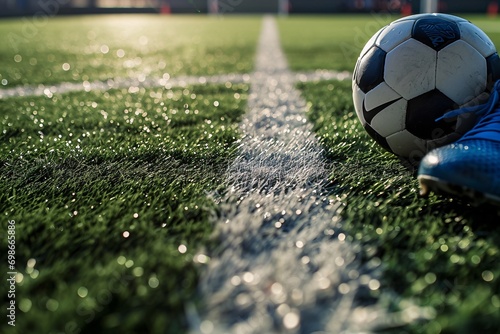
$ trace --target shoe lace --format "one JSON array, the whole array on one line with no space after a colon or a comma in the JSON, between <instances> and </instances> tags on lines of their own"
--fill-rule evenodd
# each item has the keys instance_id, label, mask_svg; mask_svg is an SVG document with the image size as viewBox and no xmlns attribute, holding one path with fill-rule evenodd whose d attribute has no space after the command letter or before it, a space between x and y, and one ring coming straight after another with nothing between
<instances>
[{"instance_id":1,"label":"shoe lace","mask_svg":"<svg viewBox=\"0 0 500 334\"><path fill-rule=\"evenodd\" d=\"M472 113L479 117L474 127L463 136L460 140L469 139L473 137L491 140L500 142L500 108L498 105L500 98L500 79L495 84L488 100L485 104L481 104L476 106L463 107L446 113L441 117L435 120L436 122L445 119L453 118L466 113Z\"/></svg>"}]
</instances>

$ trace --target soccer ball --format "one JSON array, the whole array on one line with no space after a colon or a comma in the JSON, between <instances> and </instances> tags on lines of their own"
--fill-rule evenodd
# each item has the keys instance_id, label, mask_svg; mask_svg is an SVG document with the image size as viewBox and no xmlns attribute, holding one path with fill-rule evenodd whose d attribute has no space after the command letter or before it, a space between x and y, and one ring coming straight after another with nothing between
<instances>
[{"instance_id":1,"label":"soccer ball","mask_svg":"<svg viewBox=\"0 0 500 334\"><path fill-rule=\"evenodd\" d=\"M490 90L496 80L500 79L500 60L494 44L484 32L467 20L452 15L442 14L420 14L401 18L382 28L370 39L360 54L353 75L353 100L357 116L368 133L376 142L389 151L401 157L417 162L431 149L457 140L474 125L474 117L470 115L449 120L435 121L446 112L473 101L479 96Z\"/></svg>"}]
</instances>

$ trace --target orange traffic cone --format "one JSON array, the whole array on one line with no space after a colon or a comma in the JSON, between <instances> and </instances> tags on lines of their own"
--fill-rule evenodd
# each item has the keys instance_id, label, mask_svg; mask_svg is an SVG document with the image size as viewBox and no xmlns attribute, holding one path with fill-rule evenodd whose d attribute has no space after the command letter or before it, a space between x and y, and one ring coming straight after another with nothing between
<instances>
[{"instance_id":1,"label":"orange traffic cone","mask_svg":"<svg viewBox=\"0 0 500 334\"><path fill-rule=\"evenodd\" d=\"M408 16L412 15L412 7L410 3L404 3L401 7L401 15L404 16Z\"/></svg>"},{"instance_id":2,"label":"orange traffic cone","mask_svg":"<svg viewBox=\"0 0 500 334\"><path fill-rule=\"evenodd\" d=\"M488 6L487 11L488 16L491 17L496 17L498 13L499 7L498 2L496 1L491 1Z\"/></svg>"},{"instance_id":3,"label":"orange traffic cone","mask_svg":"<svg viewBox=\"0 0 500 334\"><path fill-rule=\"evenodd\" d=\"M166 3L161 6L161 14L166 15L172 14L171 13L171 9L170 4Z\"/></svg>"}]
</instances>

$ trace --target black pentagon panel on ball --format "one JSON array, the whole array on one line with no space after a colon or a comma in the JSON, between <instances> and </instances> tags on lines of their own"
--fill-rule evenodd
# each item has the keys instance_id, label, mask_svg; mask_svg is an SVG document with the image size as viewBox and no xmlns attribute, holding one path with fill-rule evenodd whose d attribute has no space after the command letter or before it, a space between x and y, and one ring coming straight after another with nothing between
<instances>
[{"instance_id":1,"label":"black pentagon panel on ball","mask_svg":"<svg viewBox=\"0 0 500 334\"><path fill-rule=\"evenodd\" d=\"M442 120L436 123L436 119L442 116L448 111L458 108L455 102L438 90L436 89L410 100L408 104L406 119L406 128L409 132L418 137L423 139L430 140L438 139L453 132L456 125L456 120Z\"/></svg>"},{"instance_id":2,"label":"black pentagon panel on ball","mask_svg":"<svg viewBox=\"0 0 500 334\"><path fill-rule=\"evenodd\" d=\"M360 59L357 65L356 74L356 82L361 90L366 93L384 81L384 67L386 56L386 52L379 48L374 46Z\"/></svg>"},{"instance_id":3,"label":"black pentagon panel on ball","mask_svg":"<svg viewBox=\"0 0 500 334\"><path fill-rule=\"evenodd\" d=\"M457 24L454 22L439 16L429 15L421 18L416 21L413 27L412 36L415 39L432 48L437 51L441 50L448 45L460 39L460 30Z\"/></svg>"},{"instance_id":4,"label":"black pentagon panel on ball","mask_svg":"<svg viewBox=\"0 0 500 334\"><path fill-rule=\"evenodd\" d=\"M388 151L392 153L394 153L391 149L386 139L374 130L369 124L365 124L364 127L366 132L381 146Z\"/></svg>"},{"instance_id":5,"label":"black pentagon panel on ball","mask_svg":"<svg viewBox=\"0 0 500 334\"><path fill-rule=\"evenodd\" d=\"M487 63L487 90L490 91L493 87L494 83L498 80L500 80L500 58L497 52L493 54L486 59Z\"/></svg>"}]
</instances>

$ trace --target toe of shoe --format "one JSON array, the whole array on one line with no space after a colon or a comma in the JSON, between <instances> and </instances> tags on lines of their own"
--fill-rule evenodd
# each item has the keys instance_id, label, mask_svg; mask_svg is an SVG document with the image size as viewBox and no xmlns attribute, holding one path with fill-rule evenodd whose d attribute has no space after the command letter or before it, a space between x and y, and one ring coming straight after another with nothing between
<instances>
[{"instance_id":1,"label":"toe of shoe","mask_svg":"<svg viewBox=\"0 0 500 334\"><path fill-rule=\"evenodd\" d=\"M471 143L463 142L464 143L450 145L436 149L427 154L422 161L419 168L419 176L424 177L428 177L452 184L461 185L482 192L496 194L500 192L500 144L490 143L476 142Z\"/></svg>"}]
</instances>

